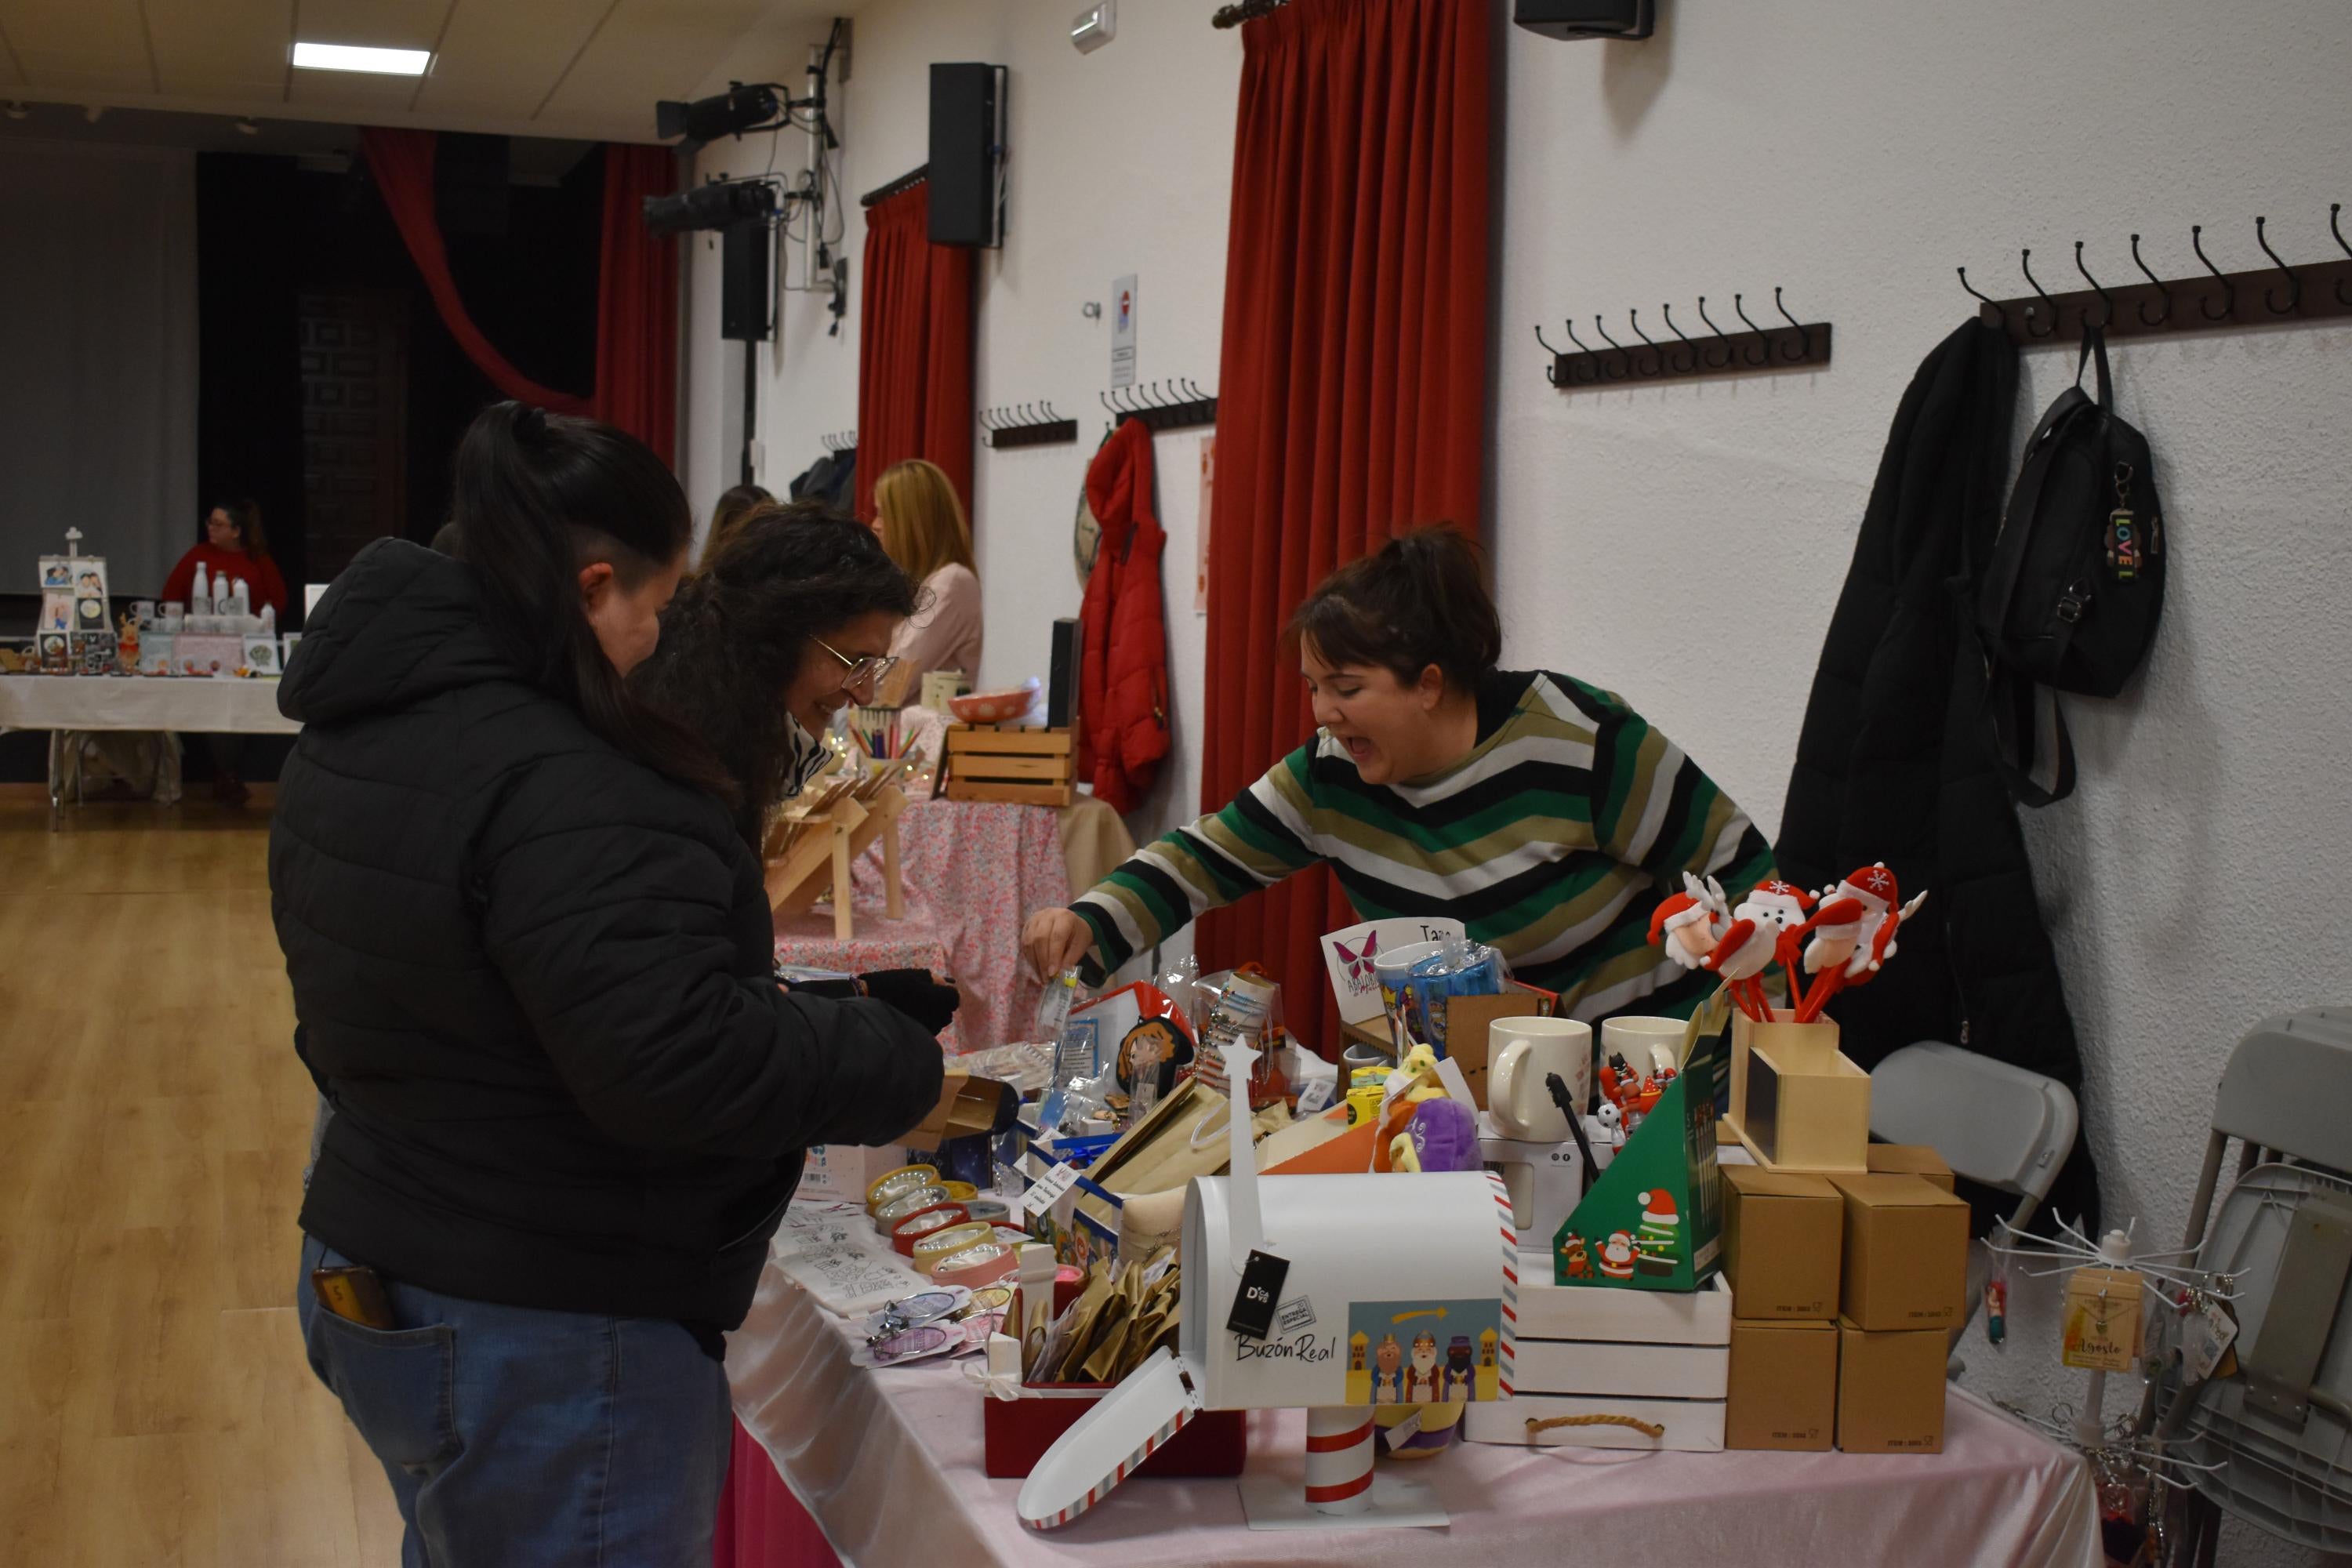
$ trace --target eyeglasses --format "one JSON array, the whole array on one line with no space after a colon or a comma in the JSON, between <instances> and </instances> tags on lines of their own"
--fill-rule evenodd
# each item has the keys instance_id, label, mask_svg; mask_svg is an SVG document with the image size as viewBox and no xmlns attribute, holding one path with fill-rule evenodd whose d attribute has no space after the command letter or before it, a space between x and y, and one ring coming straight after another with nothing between
<instances>
[{"instance_id":1,"label":"eyeglasses","mask_svg":"<svg viewBox=\"0 0 2352 1568\"><path fill-rule=\"evenodd\" d=\"M897 656L866 656L854 658L836 649L821 638L812 637L813 641L844 666L841 688L862 699L869 699L881 681L898 662Z\"/></svg>"}]
</instances>

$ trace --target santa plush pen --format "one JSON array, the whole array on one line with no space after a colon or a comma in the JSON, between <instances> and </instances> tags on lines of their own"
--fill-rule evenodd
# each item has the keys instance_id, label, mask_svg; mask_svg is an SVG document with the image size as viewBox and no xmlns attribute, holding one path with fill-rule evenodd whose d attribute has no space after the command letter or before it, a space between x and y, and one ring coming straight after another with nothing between
<instances>
[{"instance_id":1,"label":"santa plush pen","mask_svg":"<svg viewBox=\"0 0 2352 1568\"><path fill-rule=\"evenodd\" d=\"M1925 890L1897 910L1895 901L1899 896L1896 878L1882 862L1854 871L1825 892L1811 918L1788 933L1791 940L1809 937L1803 954L1804 968L1816 975L1796 1013L1798 1022L1816 1022L1829 1001L1842 989L1867 983L1896 952L1895 937L1900 926L1926 901Z\"/></svg>"}]
</instances>

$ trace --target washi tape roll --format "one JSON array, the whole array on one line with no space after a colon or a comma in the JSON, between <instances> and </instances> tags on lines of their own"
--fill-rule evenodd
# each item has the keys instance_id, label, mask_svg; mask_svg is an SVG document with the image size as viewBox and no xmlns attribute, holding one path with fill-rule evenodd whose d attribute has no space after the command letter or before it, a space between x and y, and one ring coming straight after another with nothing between
<instances>
[{"instance_id":1,"label":"washi tape roll","mask_svg":"<svg viewBox=\"0 0 2352 1568\"><path fill-rule=\"evenodd\" d=\"M947 1189L951 1202L968 1204L979 1195L979 1190L974 1184L967 1182L950 1180L940 1184Z\"/></svg>"},{"instance_id":2,"label":"washi tape roll","mask_svg":"<svg viewBox=\"0 0 2352 1568\"><path fill-rule=\"evenodd\" d=\"M1011 1205L1006 1200L975 1195L966 1199L955 1200L962 1203L971 1220L994 1224L1010 1224L1012 1219Z\"/></svg>"},{"instance_id":3,"label":"washi tape roll","mask_svg":"<svg viewBox=\"0 0 2352 1568\"><path fill-rule=\"evenodd\" d=\"M922 1211L902 1220L890 1231L893 1249L903 1256L911 1257L916 1242L947 1226L967 1223L968 1216L962 1205L945 1203Z\"/></svg>"},{"instance_id":4,"label":"washi tape roll","mask_svg":"<svg viewBox=\"0 0 2352 1568\"><path fill-rule=\"evenodd\" d=\"M1017 1256L1013 1248L991 1240L973 1245L938 1259L929 1269L929 1276L937 1284L978 1287L1006 1278L1017 1266Z\"/></svg>"},{"instance_id":5,"label":"washi tape roll","mask_svg":"<svg viewBox=\"0 0 2352 1568\"><path fill-rule=\"evenodd\" d=\"M877 1233L887 1237L897 1224L914 1215L949 1201L945 1188L935 1185L928 1185L909 1192L885 1204L873 1213L872 1221Z\"/></svg>"},{"instance_id":6,"label":"washi tape roll","mask_svg":"<svg viewBox=\"0 0 2352 1568\"><path fill-rule=\"evenodd\" d=\"M883 1174L868 1184L866 1193L866 1206L870 1215L884 1205L920 1188L938 1184L939 1173L935 1166L925 1164L914 1164L896 1168Z\"/></svg>"},{"instance_id":7,"label":"washi tape roll","mask_svg":"<svg viewBox=\"0 0 2352 1568\"><path fill-rule=\"evenodd\" d=\"M979 1243L994 1243L992 1226L979 1223L966 1223L938 1231L915 1242L910 1254L919 1272L928 1273L931 1266L940 1258Z\"/></svg>"}]
</instances>

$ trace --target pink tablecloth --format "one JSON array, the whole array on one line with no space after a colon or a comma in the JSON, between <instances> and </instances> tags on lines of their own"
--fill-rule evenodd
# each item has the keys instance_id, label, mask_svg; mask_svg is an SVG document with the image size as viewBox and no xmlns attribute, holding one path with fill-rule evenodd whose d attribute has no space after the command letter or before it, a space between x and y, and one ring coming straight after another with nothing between
<instances>
[{"instance_id":1,"label":"pink tablecloth","mask_svg":"<svg viewBox=\"0 0 2352 1568\"><path fill-rule=\"evenodd\" d=\"M1468 1444L1416 1469L1454 1515L1443 1538L1420 1530L1252 1532L1233 1481L1132 1480L1067 1528L1040 1536L1022 1527L1013 1506L1021 1483L982 1475L982 1396L950 1363L868 1372L850 1366L847 1331L771 1265L745 1325L729 1338L728 1368L739 1422L767 1451L844 1562L861 1565L1024 1563L1166 1564L1346 1563L1424 1568L1437 1552L1448 1562L1736 1564L1740 1568L1894 1563L2096 1568L2099 1556L2093 1489L2082 1461L1964 1393L1951 1393L1945 1453L1931 1457L1519 1449ZM1302 1481L1305 1415L1294 1410L1250 1416L1251 1468ZM751 1568L761 1542L739 1537L733 1563Z\"/></svg>"},{"instance_id":2,"label":"pink tablecloth","mask_svg":"<svg viewBox=\"0 0 2352 1568\"><path fill-rule=\"evenodd\" d=\"M870 901L861 893L853 904L853 936L846 943L835 938L832 908L823 905L806 913L775 921L777 962L856 973L886 969L916 968L961 974L951 959L952 927L942 921L929 903L910 888L905 901L905 918L887 920L878 888ZM965 996L957 1020L940 1035L942 1048L951 1054L964 1049L960 1030L982 1002L967 980L961 985Z\"/></svg>"},{"instance_id":3,"label":"pink tablecloth","mask_svg":"<svg viewBox=\"0 0 2352 1568\"><path fill-rule=\"evenodd\" d=\"M961 1049L979 1049L1029 1038L1041 992L1020 955L1019 934L1029 913L1067 902L1069 895L1057 815L1052 808L1015 805L960 803L942 800L911 801L900 820L902 873L907 888L925 900L946 944L948 962L967 998L960 1021ZM881 901L881 850L877 845L853 868L860 906Z\"/></svg>"}]
</instances>

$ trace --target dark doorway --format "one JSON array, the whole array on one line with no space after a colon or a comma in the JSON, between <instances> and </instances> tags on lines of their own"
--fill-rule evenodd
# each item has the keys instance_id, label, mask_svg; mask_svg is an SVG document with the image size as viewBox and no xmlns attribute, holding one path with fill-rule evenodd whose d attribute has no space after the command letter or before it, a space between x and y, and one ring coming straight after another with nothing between
<instances>
[{"instance_id":1,"label":"dark doorway","mask_svg":"<svg viewBox=\"0 0 2352 1568\"><path fill-rule=\"evenodd\" d=\"M299 305L303 421L303 487L310 569L314 581L331 581L364 545L377 539L403 534L407 525L408 297L389 289L306 289Z\"/></svg>"}]
</instances>

